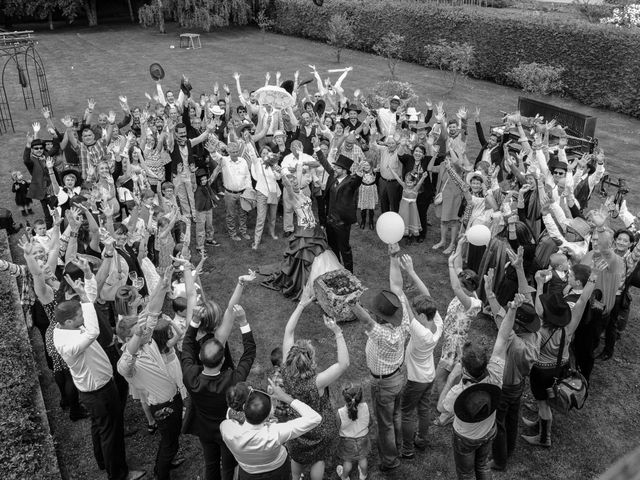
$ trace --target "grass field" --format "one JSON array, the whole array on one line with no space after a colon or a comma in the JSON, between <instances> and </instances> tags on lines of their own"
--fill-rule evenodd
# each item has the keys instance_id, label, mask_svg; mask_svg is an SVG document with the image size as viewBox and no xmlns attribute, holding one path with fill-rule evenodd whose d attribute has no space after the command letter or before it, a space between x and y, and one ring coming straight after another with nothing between
<instances>
[{"instance_id":1,"label":"grass field","mask_svg":"<svg viewBox=\"0 0 640 480\"><path fill-rule=\"evenodd\" d=\"M263 84L265 71L281 70L285 79L299 68L303 79L307 74L307 64L315 64L321 70L336 68L332 51L323 44L244 29L202 34L202 50L179 50L177 31L164 36L129 26L38 33L38 50L46 66L56 119L67 113L80 115L89 96L96 98L98 112L117 108L118 94L128 95L130 105L142 104L145 91L152 93L154 86L148 74L148 64L159 61L166 71L165 88L177 87L181 74L187 74L196 92L211 91L213 82L233 84L232 73L239 70L243 87L254 89ZM637 392L640 382L637 314L634 309L628 329L612 361L596 366L590 397L585 409L555 419L552 451L545 451L519 445L508 472L494 475L498 479L582 480L594 478L616 459L640 443L640 412ZM450 92L441 73L401 62L396 71L401 80L411 82L421 99L444 100L449 112L465 104L469 110L479 105L485 123L496 121L502 111L515 110L519 91L484 82L466 80ZM207 292L223 304L228 298L238 275L253 267L278 261L286 241L266 239L258 252L252 251L248 242L239 246L228 239L223 230L223 206L215 211L217 238L223 245L213 251L203 277ZM555 99L561 105L599 117L597 134L610 162L607 166L612 175L630 179L629 205L639 207L637 154L640 146L640 122L618 114L583 107L564 99ZM64 475L71 480L107 478L96 468L92 455L88 421L72 424L58 407L58 392L46 367L40 377ZM242 302L258 341L258 353L251 378L260 382L269 366L269 350L280 344L284 326L295 305L277 293L257 286L248 287ZM446 479L454 478L450 428L434 429L427 449L388 477ZM15 83L9 90L17 133L1 136L5 153L0 179L5 185L1 204L13 207L9 172L20 167L24 138L32 121L41 119L38 111L24 112L15 72ZM409 248L419 274L427 281L442 313L453 295L448 284L446 258L430 249L439 234L437 226L429 230L426 243ZM388 265L383 246L372 232L354 227L352 237L356 275L368 286L387 283ZM130 401L125 419L142 430L126 441L130 466L152 470L157 438L146 436L144 418L138 403ZM349 93L353 88L370 86L388 76L385 62L376 56L350 51L343 53L343 63L355 67L343 85ZM335 344L322 324L320 307L312 306L301 319L297 335L315 340L321 369L335 361ZM343 326L351 355L351 366L343 380L366 381L368 377L363 351L366 338L362 326L356 323ZM196 479L203 463L197 440L185 437L183 444L188 460L172 477L178 479ZM467 143L472 153L479 147L473 131ZM232 349L238 354L239 336L235 331L231 339ZM370 479L384 478L374 466ZM377 455L372 454L371 465L377 465ZM329 469L328 478L336 475Z\"/></svg>"}]
</instances>

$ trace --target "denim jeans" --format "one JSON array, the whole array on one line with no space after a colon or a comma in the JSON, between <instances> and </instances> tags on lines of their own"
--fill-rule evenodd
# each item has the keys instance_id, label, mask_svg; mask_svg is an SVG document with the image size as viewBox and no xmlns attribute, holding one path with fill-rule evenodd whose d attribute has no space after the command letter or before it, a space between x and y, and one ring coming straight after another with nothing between
<instances>
[{"instance_id":1,"label":"denim jeans","mask_svg":"<svg viewBox=\"0 0 640 480\"><path fill-rule=\"evenodd\" d=\"M195 211L196 235L196 244L198 249L204 248L205 244L205 240L212 240L214 231L213 228L213 210L209 210L205 211Z\"/></svg>"},{"instance_id":2,"label":"denim jeans","mask_svg":"<svg viewBox=\"0 0 640 480\"><path fill-rule=\"evenodd\" d=\"M256 190L257 196L257 212L254 238L254 242L257 246L260 242L266 221L267 216L269 216L267 227L270 235L275 235L275 227L277 211L277 204L267 204L267 196Z\"/></svg>"},{"instance_id":3,"label":"denim jeans","mask_svg":"<svg viewBox=\"0 0 640 480\"><path fill-rule=\"evenodd\" d=\"M243 235L247 234L247 212L242 209L240 202L241 194L233 194L226 190L224 198L226 213L226 226L230 236L234 236L238 234ZM238 220L238 224L236 224L236 220Z\"/></svg>"},{"instance_id":4,"label":"denim jeans","mask_svg":"<svg viewBox=\"0 0 640 480\"><path fill-rule=\"evenodd\" d=\"M402 422L402 453L407 454L414 453L414 439L417 419L419 437L423 440L427 439L430 420L430 398L432 383L421 383L408 380L403 391L401 404Z\"/></svg>"},{"instance_id":5,"label":"denim jeans","mask_svg":"<svg viewBox=\"0 0 640 480\"><path fill-rule=\"evenodd\" d=\"M378 446L380 461L382 465L389 466L393 465L398 459L398 452L401 446L402 431L401 414L401 394L405 378L404 374L400 370L390 377L381 379L374 377L371 384L371 390L373 407L378 429Z\"/></svg>"},{"instance_id":6,"label":"denim jeans","mask_svg":"<svg viewBox=\"0 0 640 480\"><path fill-rule=\"evenodd\" d=\"M501 398L496 413L496 426L497 432L492 447L493 460L498 467L505 468L509 457L515 449L518 436L518 428L520 404L521 399L524 389L524 380L517 385L503 385Z\"/></svg>"},{"instance_id":7,"label":"denim jeans","mask_svg":"<svg viewBox=\"0 0 640 480\"><path fill-rule=\"evenodd\" d=\"M466 438L453 431L453 450L457 476L458 480L492 480L492 475L491 470L488 464L488 460L491 449L492 441L496 434L495 426L486 436L480 439L474 440Z\"/></svg>"}]
</instances>

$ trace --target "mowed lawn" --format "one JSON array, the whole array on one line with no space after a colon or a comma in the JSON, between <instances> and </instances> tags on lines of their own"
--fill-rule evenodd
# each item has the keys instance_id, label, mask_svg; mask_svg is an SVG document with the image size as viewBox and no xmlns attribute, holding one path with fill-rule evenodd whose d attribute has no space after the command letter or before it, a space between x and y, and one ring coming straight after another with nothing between
<instances>
[{"instance_id":1,"label":"mowed lawn","mask_svg":"<svg viewBox=\"0 0 640 480\"><path fill-rule=\"evenodd\" d=\"M98 112L118 107L117 95L128 95L130 106L143 104L145 91L153 94L155 88L147 69L151 62L161 62L167 75L162 85L176 90L181 74L188 75L196 93L212 91L214 81L229 84L235 93L232 72L239 71L243 88L255 89L264 84L264 71L280 70L287 79L299 68L303 79L309 76L307 64L315 64L320 71L337 67L333 53L326 45L249 29L241 29L202 34L202 50L180 50L178 36L171 25L168 36L130 26L85 29L38 33L38 50L46 66L56 120L68 113L80 116L90 95L96 99ZM635 308L614 360L596 366L591 393L585 409L554 419L552 450L533 449L519 444L507 473L495 473L496 479L594 479L614 460L640 443L638 388L640 383L638 314ZM519 91L485 82L465 80L450 92L443 73L401 62L396 71L401 80L411 82L421 99L444 100L449 113L464 105L471 112L479 105L485 125L499 121L501 111L515 111ZM221 204L215 212L217 236L223 246L212 250L203 277L207 293L225 305L238 277L248 269L278 261L287 242L266 239L258 252L251 251L249 242L239 244L231 242L224 232L224 208ZM609 160L607 168L615 176L623 175L630 183L629 203L634 212L639 208L637 155L640 145L640 122L624 116L584 107L566 99L553 99L561 105L599 117L597 134ZM65 476L74 480L107 478L97 470L92 454L88 420L72 424L58 406L58 391L45 365L41 378L48 412ZM242 302L258 342L258 354L250 380L264 386L271 349L280 344L284 326L295 305L276 292L254 285L247 287ZM455 477L451 448L451 427L433 428L427 451L408 461L387 477L451 479ZM25 136L32 121L42 120L38 110L24 111L16 73L14 85L8 85L17 133L2 135L4 156L0 179L5 186L1 204L15 210L10 187L10 171L23 168L21 161ZM405 250L413 256L417 271L427 283L443 314L452 295L448 280L446 258L430 249L439 234L436 220L430 212L431 226L426 243ZM388 263L384 246L372 231L362 231L355 225L352 236L356 275L368 286L388 284ZM144 417L137 401L128 402L126 422L141 428L138 434L126 440L129 466L152 471L158 437L146 435ZM385 62L376 56L350 51L343 53L343 64L355 67L343 85L348 93L386 79L388 72ZM321 321L321 310L316 304L306 311L298 326L298 337L313 339L316 346L321 370L335 361L335 342ZM367 384L369 376L364 360L365 333L358 322L343 326L350 349L351 365L343 380L362 382L370 400ZM186 436L182 442L188 461L172 475L174 479L196 479L203 464L197 440ZM480 148L472 127L467 144L472 155ZM230 340L236 359L240 354L240 337L236 331ZM377 453L371 453L371 479L383 478L376 468ZM337 406L342 405L338 384L331 389ZM327 478L335 478L333 466L327 469Z\"/></svg>"}]
</instances>

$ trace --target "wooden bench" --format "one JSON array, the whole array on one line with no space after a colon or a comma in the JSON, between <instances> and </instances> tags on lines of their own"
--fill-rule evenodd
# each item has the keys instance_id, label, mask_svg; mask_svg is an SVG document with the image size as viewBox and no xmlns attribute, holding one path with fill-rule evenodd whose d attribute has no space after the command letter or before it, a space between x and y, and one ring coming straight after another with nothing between
<instances>
[{"instance_id":1,"label":"wooden bench","mask_svg":"<svg viewBox=\"0 0 640 480\"><path fill-rule=\"evenodd\" d=\"M199 34L191 33L184 33L180 35L180 48L195 49L202 48Z\"/></svg>"}]
</instances>

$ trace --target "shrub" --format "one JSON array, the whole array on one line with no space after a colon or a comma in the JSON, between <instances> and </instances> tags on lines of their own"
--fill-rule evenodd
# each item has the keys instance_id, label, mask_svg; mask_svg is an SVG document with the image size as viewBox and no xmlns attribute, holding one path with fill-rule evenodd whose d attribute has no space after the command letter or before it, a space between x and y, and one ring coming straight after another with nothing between
<instances>
[{"instance_id":1,"label":"shrub","mask_svg":"<svg viewBox=\"0 0 640 480\"><path fill-rule=\"evenodd\" d=\"M533 16L528 11L470 7L466 6L449 7L430 2L419 2L407 0L369 0L365 2L355 2L348 0L331 0L320 10L308 0L274 0L275 29L281 33L327 41L324 32L332 14L346 12L353 24L356 40L353 47L370 53L385 33L400 32L410 41L404 42L400 56L403 60L418 63L424 63L424 49L415 47L432 44L435 31L438 38L473 45L477 61L473 65L472 76L501 83L509 82L508 72L521 63L561 64L565 69L563 80L566 85L565 92L585 104L595 107L605 107L640 118L640 85L637 81L640 76L640 35L637 30L592 23L551 13L537 12Z\"/></svg>"},{"instance_id":2,"label":"shrub","mask_svg":"<svg viewBox=\"0 0 640 480\"><path fill-rule=\"evenodd\" d=\"M392 80L380 82L370 89L366 90L363 95L362 102L370 108L375 109L385 106L388 99L396 95L410 104L414 100L418 98L411 84L407 82L403 82Z\"/></svg>"},{"instance_id":3,"label":"shrub","mask_svg":"<svg viewBox=\"0 0 640 480\"><path fill-rule=\"evenodd\" d=\"M390 32L384 35L372 46L375 53L386 58L388 67L390 71L391 80L395 79L395 69L399 60L400 60L405 41L405 36Z\"/></svg>"},{"instance_id":4,"label":"shrub","mask_svg":"<svg viewBox=\"0 0 640 480\"><path fill-rule=\"evenodd\" d=\"M600 19L601 23L613 24L620 27L640 27L640 4L630 4L620 8L614 8L611 17Z\"/></svg>"},{"instance_id":5,"label":"shrub","mask_svg":"<svg viewBox=\"0 0 640 480\"><path fill-rule=\"evenodd\" d=\"M255 21L264 36L267 31L272 29L274 25L274 21L266 14L266 11L263 7L258 13L255 18Z\"/></svg>"},{"instance_id":6,"label":"shrub","mask_svg":"<svg viewBox=\"0 0 640 480\"><path fill-rule=\"evenodd\" d=\"M564 68L533 62L531 63L521 63L507 74L509 79L528 93L547 95L554 93L560 93L564 90L564 85L561 79Z\"/></svg>"},{"instance_id":7,"label":"shrub","mask_svg":"<svg viewBox=\"0 0 640 480\"><path fill-rule=\"evenodd\" d=\"M468 43L462 43L441 39L435 44L424 46L425 64L443 70L451 72L451 83L454 87L459 76L465 76L471 72L472 66L474 59L474 47Z\"/></svg>"},{"instance_id":8,"label":"shrub","mask_svg":"<svg viewBox=\"0 0 640 480\"><path fill-rule=\"evenodd\" d=\"M607 5L592 3L592 0L573 0L573 5L575 9L583 18L592 23L598 23L604 17L611 15L611 7Z\"/></svg>"},{"instance_id":9,"label":"shrub","mask_svg":"<svg viewBox=\"0 0 640 480\"><path fill-rule=\"evenodd\" d=\"M350 45L354 39L353 27L345 12L332 15L327 27L327 41L333 48L336 54L336 59L337 63L340 63L342 50Z\"/></svg>"}]
</instances>

